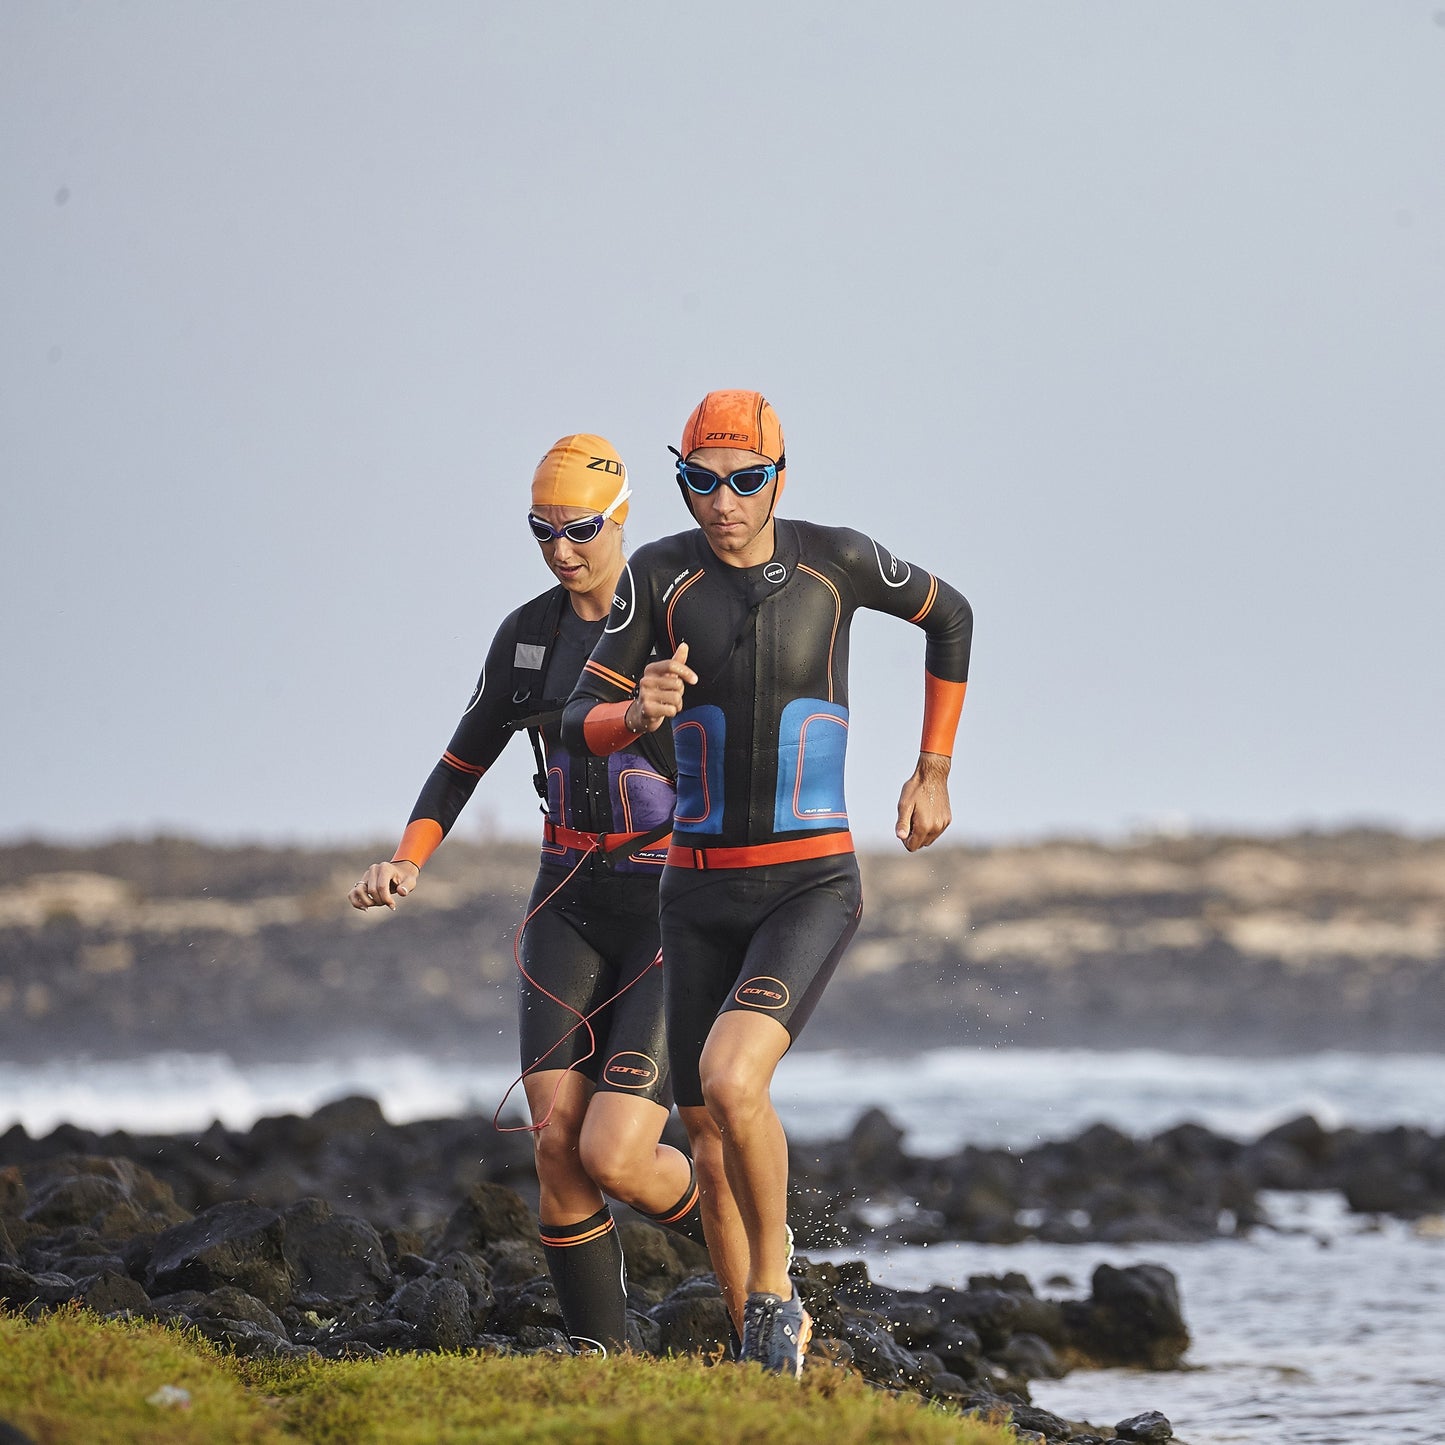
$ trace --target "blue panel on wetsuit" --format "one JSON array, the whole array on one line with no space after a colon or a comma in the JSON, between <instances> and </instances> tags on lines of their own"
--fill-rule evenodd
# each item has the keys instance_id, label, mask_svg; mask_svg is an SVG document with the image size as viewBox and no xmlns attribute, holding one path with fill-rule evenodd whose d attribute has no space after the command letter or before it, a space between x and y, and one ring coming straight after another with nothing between
<instances>
[{"instance_id":1,"label":"blue panel on wetsuit","mask_svg":"<svg viewBox=\"0 0 1445 1445\"><path fill-rule=\"evenodd\" d=\"M678 772L676 809L673 820L679 832L713 834L722 832L724 807L723 779L725 732L725 715L720 707L710 704L684 709L673 721L673 738Z\"/></svg>"},{"instance_id":2,"label":"blue panel on wetsuit","mask_svg":"<svg viewBox=\"0 0 1445 1445\"><path fill-rule=\"evenodd\" d=\"M847 823L844 793L844 767L848 722L848 708L819 699L798 698L783 708L778 739L779 762L774 827L779 832L803 829L835 829Z\"/></svg>"}]
</instances>

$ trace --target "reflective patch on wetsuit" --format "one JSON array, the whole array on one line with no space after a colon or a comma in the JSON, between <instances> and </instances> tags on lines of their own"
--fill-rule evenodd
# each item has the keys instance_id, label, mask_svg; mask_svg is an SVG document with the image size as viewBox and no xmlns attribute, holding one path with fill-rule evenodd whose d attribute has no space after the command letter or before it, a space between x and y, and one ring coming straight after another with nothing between
<instances>
[{"instance_id":1,"label":"reflective patch on wetsuit","mask_svg":"<svg viewBox=\"0 0 1445 1445\"><path fill-rule=\"evenodd\" d=\"M644 1053L633 1051L623 1051L611 1056L603 1071L603 1079L615 1088L636 1089L648 1089L657 1079L659 1070L656 1061Z\"/></svg>"},{"instance_id":2,"label":"reflective patch on wetsuit","mask_svg":"<svg viewBox=\"0 0 1445 1445\"><path fill-rule=\"evenodd\" d=\"M543 666L546 654L546 649L543 645L533 644L517 643L515 649L514 666L520 669L537 670Z\"/></svg>"},{"instance_id":3,"label":"reflective patch on wetsuit","mask_svg":"<svg viewBox=\"0 0 1445 1445\"><path fill-rule=\"evenodd\" d=\"M613 600L604 632L610 634L622 631L631 623L636 611L636 596L635 581L629 564L624 565Z\"/></svg>"},{"instance_id":4,"label":"reflective patch on wetsuit","mask_svg":"<svg viewBox=\"0 0 1445 1445\"><path fill-rule=\"evenodd\" d=\"M782 711L778 742L779 763L775 804L774 828L778 833L811 828L835 828L847 820L844 792L844 769L848 724L848 708L821 699L801 698L790 702Z\"/></svg>"},{"instance_id":5,"label":"reflective patch on wetsuit","mask_svg":"<svg viewBox=\"0 0 1445 1445\"><path fill-rule=\"evenodd\" d=\"M673 738L678 772L676 806L673 822L688 833L716 834L722 832L724 808L723 785L724 749L726 728L724 711L716 705L708 704L682 710L673 721Z\"/></svg>"}]
</instances>

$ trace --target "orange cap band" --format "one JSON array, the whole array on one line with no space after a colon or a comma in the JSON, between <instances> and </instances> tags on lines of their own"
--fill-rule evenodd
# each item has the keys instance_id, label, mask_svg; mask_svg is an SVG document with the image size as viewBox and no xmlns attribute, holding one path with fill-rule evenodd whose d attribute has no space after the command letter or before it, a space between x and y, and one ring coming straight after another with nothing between
<instances>
[{"instance_id":1,"label":"orange cap band","mask_svg":"<svg viewBox=\"0 0 1445 1445\"><path fill-rule=\"evenodd\" d=\"M630 492L626 469L616 451L608 441L594 434L574 434L562 438L545 454L534 473L531 496L532 506L555 505L583 508L610 518L620 525L626 520Z\"/></svg>"}]
</instances>

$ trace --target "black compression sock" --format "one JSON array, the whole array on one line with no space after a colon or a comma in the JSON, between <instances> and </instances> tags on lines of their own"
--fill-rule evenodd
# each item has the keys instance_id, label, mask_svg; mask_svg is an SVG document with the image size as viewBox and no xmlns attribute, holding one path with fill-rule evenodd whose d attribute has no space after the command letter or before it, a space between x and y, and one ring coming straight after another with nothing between
<instances>
[{"instance_id":1,"label":"black compression sock","mask_svg":"<svg viewBox=\"0 0 1445 1445\"><path fill-rule=\"evenodd\" d=\"M673 1206L656 1214L640 1211L649 1221L675 1231L706 1249L707 1245L703 1229L700 1208L700 1190L696 1180L695 1170L690 1167L689 1183L684 1193Z\"/></svg>"},{"instance_id":2,"label":"black compression sock","mask_svg":"<svg viewBox=\"0 0 1445 1445\"><path fill-rule=\"evenodd\" d=\"M621 1244L607 1204L581 1223L557 1226L541 1225L541 1240L569 1335L580 1348L599 1346L610 1354L627 1347L626 1302Z\"/></svg>"}]
</instances>

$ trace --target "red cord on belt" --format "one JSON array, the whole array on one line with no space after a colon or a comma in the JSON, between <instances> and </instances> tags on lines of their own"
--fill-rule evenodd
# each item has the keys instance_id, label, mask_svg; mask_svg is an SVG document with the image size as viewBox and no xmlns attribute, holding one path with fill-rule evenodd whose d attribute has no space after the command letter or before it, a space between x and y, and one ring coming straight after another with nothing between
<instances>
[{"instance_id":1,"label":"red cord on belt","mask_svg":"<svg viewBox=\"0 0 1445 1445\"><path fill-rule=\"evenodd\" d=\"M591 853L599 851L602 840L612 835L573 834L580 842L566 844L581 849L582 855L565 876L524 918L514 937L514 959L519 972L533 988L577 1018L578 1022L558 1039L551 1048L523 1071L509 1086L494 1112L493 1127L498 1132L539 1132L549 1125L567 1069L561 1072L544 1117L539 1121L528 1125L506 1126L500 1124L499 1116L512 1092L530 1074L534 1072L580 1028L587 1028L590 1040L588 1050L572 1067L584 1062L596 1053L597 1039L590 1020L609 1006L646 975L646 971L639 973L613 995L585 1015L536 981L527 971L520 958L520 943L527 924L569 882ZM651 966L661 966L662 956L660 949Z\"/></svg>"}]
</instances>

